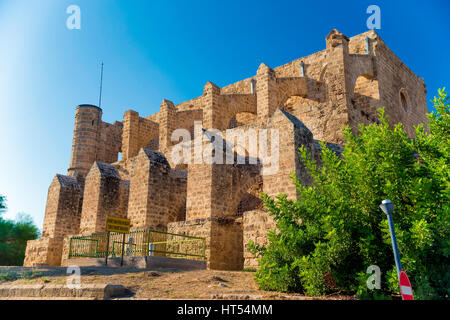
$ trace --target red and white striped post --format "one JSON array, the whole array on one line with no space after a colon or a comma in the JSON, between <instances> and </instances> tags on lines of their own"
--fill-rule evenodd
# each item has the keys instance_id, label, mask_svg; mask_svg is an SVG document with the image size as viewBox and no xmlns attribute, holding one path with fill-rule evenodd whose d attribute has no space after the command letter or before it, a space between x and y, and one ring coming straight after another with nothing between
<instances>
[{"instance_id":1,"label":"red and white striped post","mask_svg":"<svg viewBox=\"0 0 450 320\"><path fill-rule=\"evenodd\" d=\"M400 291L402 296L402 300L414 300L414 298L411 284L409 280L405 271L403 270L402 269L399 275L399 279Z\"/></svg>"}]
</instances>

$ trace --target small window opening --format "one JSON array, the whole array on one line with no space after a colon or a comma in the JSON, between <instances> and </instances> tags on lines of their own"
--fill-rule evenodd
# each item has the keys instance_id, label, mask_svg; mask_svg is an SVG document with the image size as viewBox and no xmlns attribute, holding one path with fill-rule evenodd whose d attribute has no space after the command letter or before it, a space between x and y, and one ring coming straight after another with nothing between
<instances>
[{"instance_id":1,"label":"small window opening","mask_svg":"<svg viewBox=\"0 0 450 320\"><path fill-rule=\"evenodd\" d=\"M409 112L410 110L409 106L408 105L408 100L405 92L403 91L400 92L400 97L401 105L403 109L405 112Z\"/></svg>"}]
</instances>

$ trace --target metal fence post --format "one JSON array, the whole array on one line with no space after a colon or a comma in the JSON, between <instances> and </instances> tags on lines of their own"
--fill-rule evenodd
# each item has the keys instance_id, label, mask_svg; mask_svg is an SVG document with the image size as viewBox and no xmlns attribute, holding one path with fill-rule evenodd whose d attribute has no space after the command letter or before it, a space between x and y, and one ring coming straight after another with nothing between
<instances>
[{"instance_id":1,"label":"metal fence post","mask_svg":"<svg viewBox=\"0 0 450 320\"><path fill-rule=\"evenodd\" d=\"M121 262L121 266L123 266L124 254L125 238L125 233L123 233L122 246Z\"/></svg>"},{"instance_id":2,"label":"metal fence post","mask_svg":"<svg viewBox=\"0 0 450 320\"><path fill-rule=\"evenodd\" d=\"M105 262L105 266L107 266L108 259L109 249L110 232L111 231L108 231L107 234L107 242L106 249Z\"/></svg>"}]
</instances>

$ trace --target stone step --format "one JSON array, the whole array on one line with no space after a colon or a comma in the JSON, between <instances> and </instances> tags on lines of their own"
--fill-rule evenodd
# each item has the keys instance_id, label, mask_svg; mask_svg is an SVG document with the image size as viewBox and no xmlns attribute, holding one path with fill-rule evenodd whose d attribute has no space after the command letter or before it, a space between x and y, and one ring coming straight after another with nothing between
<instances>
[{"instance_id":1,"label":"stone step","mask_svg":"<svg viewBox=\"0 0 450 320\"><path fill-rule=\"evenodd\" d=\"M56 284L16 285L0 285L0 300L50 300L59 299L64 300L68 299L85 300L105 300L110 298L123 296L126 291L122 285L104 284L87 284L83 285L78 289L72 289L67 287L67 285Z\"/></svg>"},{"instance_id":2,"label":"stone step","mask_svg":"<svg viewBox=\"0 0 450 320\"><path fill-rule=\"evenodd\" d=\"M207 265L205 260L195 260L180 258L175 258L155 256L133 256L129 257L124 257L123 267L130 267L142 269L157 268L172 268L186 270L202 270L206 269ZM70 259L66 259L61 264L66 267L70 266L89 267L104 267L105 262L105 258L74 258ZM108 258L108 267L121 267L121 257Z\"/></svg>"}]
</instances>

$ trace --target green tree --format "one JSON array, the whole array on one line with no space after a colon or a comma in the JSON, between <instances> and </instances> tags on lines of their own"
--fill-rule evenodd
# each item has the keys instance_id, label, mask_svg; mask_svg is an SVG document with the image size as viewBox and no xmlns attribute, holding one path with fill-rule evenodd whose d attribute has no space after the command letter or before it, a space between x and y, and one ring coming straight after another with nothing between
<instances>
[{"instance_id":1,"label":"green tree","mask_svg":"<svg viewBox=\"0 0 450 320\"><path fill-rule=\"evenodd\" d=\"M277 229L268 233L269 244L265 247L249 243L250 247L259 257L259 268L256 273L256 280L262 289L271 290L304 292L310 295L319 295L337 292L351 294L355 293L362 298L388 298L393 293L398 293L398 283L386 217L378 207L383 199L391 199L395 204L394 221L403 267L408 274L416 297L423 299L448 298L450 283L449 254L450 250L449 223L449 146L450 130L448 98L444 88L433 101L436 111L429 115L429 133L420 124L416 129L416 139L408 139L402 124L390 126L383 109L379 110L380 124L360 125L358 136L346 127L344 149L341 158L322 143L321 165L313 161L305 148L300 149L301 157L314 181L311 187L304 187L293 174L292 178L299 193L299 200L289 201L283 193L274 199L263 194L263 203L277 223ZM372 265L378 265L382 272L382 286L380 290L367 289L367 268Z\"/></svg>"},{"instance_id":2,"label":"green tree","mask_svg":"<svg viewBox=\"0 0 450 320\"><path fill-rule=\"evenodd\" d=\"M32 218L28 215L20 213L14 221L4 219L0 216L0 265L23 265L27 241L35 239L39 236L39 230L34 224ZM6 209L5 198L6 197L0 196L0 214Z\"/></svg>"},{"instance_id":3,"label":"green tree","mask_svg":"<svg viewBox=\"0 0 450 320\"><path fill-rule=\"evenodd\" d=\"M6 208L5 200L4 196L0 195L0 213L4 212L4 211Z\"/></svg>"}]
</instances>

